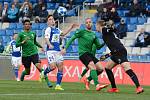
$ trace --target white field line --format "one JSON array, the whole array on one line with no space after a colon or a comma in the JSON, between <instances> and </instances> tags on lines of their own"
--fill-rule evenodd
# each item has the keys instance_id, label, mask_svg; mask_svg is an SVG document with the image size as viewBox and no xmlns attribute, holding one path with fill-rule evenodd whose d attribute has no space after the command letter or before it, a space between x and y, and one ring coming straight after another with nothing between
<instances>
[{"instance_id":1,"label":"white field line","mask_svg":"<svg viewBox=\"0 0 150 100\"><path fill-rule=\"evenodd\" d=\"M23 95L28 96L33 95L31 96L36 95L36 96L39 95L43 96L42 95L44 96L45 95L76 95L85 94L83 93L33 93L35 94L31 93L32 94L26 93L28 94L22 93L23 94L17 93L13 93L9 94L10 93L6 94L0 94L0 96L25 96Z\"/></svg>"}]
</instances>

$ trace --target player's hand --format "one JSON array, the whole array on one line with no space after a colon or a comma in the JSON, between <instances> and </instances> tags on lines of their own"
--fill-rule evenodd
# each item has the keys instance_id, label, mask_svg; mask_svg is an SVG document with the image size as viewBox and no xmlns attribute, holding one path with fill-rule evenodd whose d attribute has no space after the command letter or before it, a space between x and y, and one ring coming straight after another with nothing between
<instances>
[{"instance_id":1,"label":"player's hand","mask_svg":"<svg viewBox=\"0 0 150 100\"><path fill-rule=\"evenodd\" d=\"M26 36L25 41L24 39L21 43L23 44L31 38L27 37Z\"/></svg>"},{"instance_id":2,"label":"player's hand","mask_svg":"<svg viewBox=\"0 0 150 100\"><path fill-rule=\"evenodd\" d=\"M60 53L63 55L66 53L66 49L64 49L66 48L62 49Z\"/></svg>"},{"instance_id":3,"label":"player's hand","mask_svg":"<svg viewBox=\"0 0 150 100\"><path fill-rule=\"evenodd\" d=\"M55 47L53 45L49 45L49 49L53 49Z\"/></svg>"},{"instance_id":4,"label":"player's hand","mask_svg":"<svg viewBox=\"0 0 150 100\"><path fill-rule=\"evenodd\" d=\"M105 55L103 55L100 57L100 61L104 61L106 59Z\"/></svg>"},{"instance_id":5,"label":"player's hand","mask_svg":"<svg viewBox=\"0 0 150 100\"><path fill-rule=\"evenodd\" d=\"M41 48L41 51L44 52L45 52L44 48Z\"/></svg>"}]
</instances>

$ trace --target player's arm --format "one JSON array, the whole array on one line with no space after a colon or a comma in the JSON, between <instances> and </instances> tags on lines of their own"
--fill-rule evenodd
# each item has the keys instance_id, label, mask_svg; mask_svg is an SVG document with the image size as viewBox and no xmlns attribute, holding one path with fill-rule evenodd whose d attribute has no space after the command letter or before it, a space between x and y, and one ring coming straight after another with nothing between
<instances>
[{"instance_id":1,"label":"player's arm","mask_svg":"<svg viewBox=\"0 0 150 100\"><path fill-rule=\"evenodd\" d=\"M64 36L68 34L73 28L79 27L79 25L77 24L72 24L69 28L61 33L60 36Z\"/></svg>"},{"instance_id":2,"label":"player's arm","mask_svg":"<svg viewBox=\"0 0 150 100\"><path fill-rule=\"evenodd\" d=\"M45 31L44 37L45 39L45 41L49 48L53 48L53 46L50 42L49 40L51 31L51 28L47 28Z\"/></svg>"},{"instance_id":3,"label":"player's arm","mask_svg":"<svg viewBox=\"0 0 150 100\"><path fill-rule=\"evenodd\" d=\"M96 46L97 50L101 49L105 44L106 43L103 43L101 44L98 39L97 36L94 41L94 43Z\"/></svg>"},{"instance_id":4,"label":"player's arm","mask_svg":"<svg viewBox=\"0 0 150 100\"><path fill-rule=\"evenodd\" d=\"M112 52L108 53L104 55L103 54L100 58L100 61L103 61L108 58L113 54L110 53Z\"/></svg>"}]
</instances>

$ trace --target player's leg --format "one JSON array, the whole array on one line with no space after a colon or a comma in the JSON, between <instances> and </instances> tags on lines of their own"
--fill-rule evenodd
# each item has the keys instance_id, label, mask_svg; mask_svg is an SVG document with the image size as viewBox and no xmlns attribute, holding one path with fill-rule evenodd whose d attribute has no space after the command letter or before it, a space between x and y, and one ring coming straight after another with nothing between
<instances>
[{"instance_id":1,"label":"player's leg","mask_svg":"<svg viewBox=\"0 0 150 100\"><path fill-rule=\"evenodd\" d=\"M63 60L64 62L63 56L59 53L61 52L58 52L56 53L57 57L56 55L57 68L58 68L57 77L56 85L55 89L58 90L64 90L61 86L62 79L63 77Z\"/></svg>"},{"instance_id":2,"label":"player's leg","mask_svg":"<svg viewBox=\"0 0 150 100\"><path fill-rule=\"evenodd\" d=\"M90 68L86 68L82 71L81 75L78 76L78 77L80 81L85 74L86 74L89 69Z\"/></svg>"},{"instance_id":3,"label":"player's leg","mask_svg":"<svg viewBox=\"0 0 150 100\"><path fill-rule=\"evenodd\" d=\"M57 74L57 78L55 90L64 90L61 86L61 84L63 76L63 62L58 62L60 63L57 63L58 70Z\"/></svg>"},{"instance_id":4,"label":"player's leg","mask_svg":"<svg viewBox=\"0 0 150 100\"><path fill-rule=\"evenodd\" d=\"M30 73L31 60L30 57L22 57L22 62L25 68L25 69L26 70L22 71L20 79L20 81L23 81L25 76L25 75L29 75Z\"/></svg>"},{"instance_id":5,"label":"player's leg","mask_svg":"<svg viewBox=\"0 0 150 100\"><path fill-rule=\"evenodd\" d=\"M141 87L138 79L137 76L131 68L130 66L131 66L129 62L125 62L121 64L125 71L129 76L134 83L136 87L136 93L138 94L144 92L144 89Z\"/></svg>"},{"instance_id":6,"label":"player's leg","mask_svg":"<svg viewBox=\"0 0 150 100\"><path fill-rule=\"evenodd\" d=\"M112 88L107 91L110 92L119 92L119 91L116 86L114 75L112 71L112 67L113 68L118 64L111 60L108 62L107 63L105 69L106 73L111 84L111 86Z\"/></svg>"},{"instance_id":7,"label":"player's leg","mask_svg":"<svg viewBox=\"0 0 150 100\"><path fill-rule=\"evenodd\" d=\"M17 57L12 57L11 61L13 68L13 70L16 80L19 81L18 74L18 68L17 64L18 66L17 61Z\"/></svg>"}]
</instances>

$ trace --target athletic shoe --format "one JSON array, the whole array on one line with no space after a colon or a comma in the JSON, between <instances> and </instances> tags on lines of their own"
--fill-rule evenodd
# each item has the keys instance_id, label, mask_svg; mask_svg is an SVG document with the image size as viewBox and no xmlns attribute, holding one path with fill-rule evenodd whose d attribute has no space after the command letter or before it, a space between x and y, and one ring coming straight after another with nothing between
<instances>
[{"instance_id":1,"label":"athletic shoe","mask_svg":"<svg viewBox=\"0 0 150 100\"><path fill-rule=\"evenodd\" d=\"M118 93L120 91L116 88L112 88L110 89L106 92L114 93Z\"/></svg>"},{"instance_id":2,"label":"athletic shoe","mask_svg":"<svg viewBox=\"0 0 150 100\"><path fill-rule=\"evenodd\" d=\"M144 90L140 85L137 89L136 87L136 93L139 94L145 91Z\"/></svg>"},{"instance_id":3,"label":"athletic shoe","mask_svg":"<svg viewBox=\"0 0 150 100\"><path fill-rule=\"evenodd\" d=\"M109 84L106 84L102 85L98 84L97 86L96 84L96 91L99 91L104 88L108 87Z\"/></svg>"},{"instance_id":4,"label":"athletic shoe","mask_svg":"<svg viewBox=\"0 0 150 100\"><path fill-rule=\"evenodd\" d=\"M21 80L18 78L15 79L19 82Z\"/></svg>"},{"instance_id":5,"label":"athletic shoe","mask_svg":"<svg viewBox=\"0 0 150 100\"><path fill-rule=\"evenodd\" d=\"M86 79L83 80L85 85L86 90L90 90L90 86L89 88L90 84L90 82Z\"/></svg>"},{"instance_id":6,"label":"athletic shoe","mask_svg":"<svg viewBox=\"0 0 150 100\"><path fill-rule=\"evenodd\" d=\"M56 85L55 90L64 90L60 85Z\"/></svg>"},{"instance_id":7,"label":"athletic shoe","mask_svg":"<svg viewBox=\"0 0 150 100\"><path fill-rule=\"evenodd\" d=\"M54 87L53 86L50 82L47 82L47 86L50 88Z\"/></svg>"}]
</instances>

